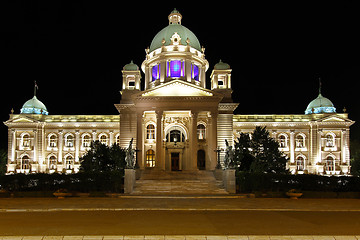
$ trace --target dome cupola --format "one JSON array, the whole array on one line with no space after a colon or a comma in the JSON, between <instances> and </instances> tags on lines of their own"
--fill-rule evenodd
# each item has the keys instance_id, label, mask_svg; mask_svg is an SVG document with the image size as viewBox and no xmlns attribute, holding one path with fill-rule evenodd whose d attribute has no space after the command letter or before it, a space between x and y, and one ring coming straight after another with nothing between
<instances>
[{"instance_id":1,"label":"dome cupola","mask_svg":"<svg viewBox=\"0 0 360 240\"><path fill-rule=\"evenodd\" d=\"M327 98L321 95L321 81L319 84L319 94L317 98L310 102L305 111L305 114L309 114L328 113L336 113L336 109L331 101Z\"/></svg>"},{"instance_id":2,"label":"dome cupola","mask_svg":"<svg viewBox=\"0 0 360 240\"><path fill-rule=\"evenodd\" d=\"M37 114L48 115L48 112L46 107L40 100L39 101L35 95L34 96L34 97L26 102L25 103L22 107L20 111L21 114Z\"/></svg>"}]
</instances>

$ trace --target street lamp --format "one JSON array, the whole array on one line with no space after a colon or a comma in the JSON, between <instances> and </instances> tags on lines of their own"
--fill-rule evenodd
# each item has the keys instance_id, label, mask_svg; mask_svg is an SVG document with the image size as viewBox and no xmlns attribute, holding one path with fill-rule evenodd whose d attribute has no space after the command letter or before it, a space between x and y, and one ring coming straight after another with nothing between
<instances>
[{"instance_id":1,"label":"street lamp","mask_svg":"<svg viewBox=\"0 0 360 240\"><path fill-rule=\"evenodd\" d=\"M216 147L218 148L213 151L216 152L217 152L217 162L216 169L222 169L222 167L220 161L220 152L225 150L223 149L219 148L221 147Z\"/></svg>"}]
</instances>

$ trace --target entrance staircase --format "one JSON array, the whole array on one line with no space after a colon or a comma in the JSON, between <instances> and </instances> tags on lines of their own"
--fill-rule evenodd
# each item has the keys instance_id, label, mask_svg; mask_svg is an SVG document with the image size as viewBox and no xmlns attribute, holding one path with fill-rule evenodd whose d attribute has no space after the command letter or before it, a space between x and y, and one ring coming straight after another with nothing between
<instances>
[{"instance_id":1,"label":"entrance staircase","mask_svg":"<svg viewBox=\"0 0 360 240\"><path fill-rule=\"evenodd\" d=\"M228 192L222 188L222 182L216 180L212 171L174 171L170 172L155 170L146 170L143 171L139 180L136 180L134 191L130 194L137 195L228 195Z\"/></svg>"}]
</instances>

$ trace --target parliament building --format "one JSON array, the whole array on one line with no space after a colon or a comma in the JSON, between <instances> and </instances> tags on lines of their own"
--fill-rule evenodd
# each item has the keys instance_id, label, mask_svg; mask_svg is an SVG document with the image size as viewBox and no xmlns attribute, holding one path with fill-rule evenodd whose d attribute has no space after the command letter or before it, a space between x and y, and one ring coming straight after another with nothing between
<instances>
[{"instance_id":1,"label":"parliament building","mask_svg":"<svg viewBox=\"0 0 360 240\"><path fill-rule=\"evenodd\" d=\"M23 105L19 114L12 111L9 120L3 123L8 127L8 154L7 173L75 173L79 171L81 157L89 149L91 142L97 140L107 145L118 144L122 147L128 147L130 141L133 137L133 146L137 151L137 159L140 169L155 169L163 171L185 171L214 170L217 164L217 150L225 149L225 139L232 145L241 132L252 132L256 126L266 126L272 137L278 141L280 148L289 158L287 168L294 174L350 175L350 163L349 140L350 126L355 122L348 118L348 113L337 113L333 103L319 92L318 96L308 104L304 114L264 115L237 115L233 113L239 104L232 101L232 70L229 64L219 61L211 70L210 79L211 85L206 87L206 74L210 66L204 55L204 50L195 34L182 24L182 15L175 9L168 17L168 25L156 34L146 52L145 59L140 67L131 61L122 68L122 80L121 101L114 105L120 114L114 115L51 115L44 104L35 96ZM221 163L224 157L224 150L220 154Z\"/></svg>"}]
</instances>

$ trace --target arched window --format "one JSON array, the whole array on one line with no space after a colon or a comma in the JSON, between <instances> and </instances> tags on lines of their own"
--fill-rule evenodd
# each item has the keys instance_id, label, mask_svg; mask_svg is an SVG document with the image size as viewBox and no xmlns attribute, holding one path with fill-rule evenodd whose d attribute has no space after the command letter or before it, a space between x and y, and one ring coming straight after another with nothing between
<instances>
[{"instance_id":1,"label":"arched window","mask_svg":"<svg viewBox=\"0 0 360 240\"><path fill-rule=\"evenodd\" d=\"M90 147L91 143L91 136L87 134L83 136L82 141L82 146L85 148Z\"/></svg>"},{"instance_id":2,"label":"arched window","mask_svg":"<svg viewBox=\"0 0 360 240\"><path fill-rule=\"evenodd\" d=\"M29 156L26 155L25 154L22 158L21 168L24 169L30 169L30 160Z\"/></svg>"},{"instance_id":3,"label":"arched window","mask_svg":"<svg viewBox=\"0 0 360 240\"><path fill-rule=\"evenodd\" d=\"M280 135L279 138L279 142L280 148L286 148L287 146L287 139L285 135Z\"/></svg>"},{"instance_id":4,"label":"arched window","mask_svg":"<svg viewBox=\"0 0 360 240\"><path fill-rule=\"evenodd\" d=\"M105 134L103 134L99 137L99 141L103 144L107 145L108 144L107 137Z\"/></svg>"},{"instance_id":5,"label":"arched window","mask_svg":"<svg viewBox=\"0 0 360 240\"><path fill-rule=\"evenodd\" d=\"M52 134L49 138L49 147L56 147L57 145L57 138L55 134Z\"/></svg>"},{"instance_id":6,"label":"arched window","mask_svg":"<svg viewBox=\"0 0 360 240\"><path fill-rule=\"evenodd\" d=\"M74 145L74 139L73 135L69 134L65 136L65 146L68 147L73 147Z\"/></svg>"},{"instance_id":7,"label":"arched window","mask_svg":"<svg viewBox=\"0 0 360 240\"><path fill-rule=\"evenodd\" d=\"M200 140L204 140L206 135L206 129L204 125L203 124L199 124L197 127L197 138Z\"/></svg>"},{"instance_id":8,"label":"arched window","mask_svg":"<svg viewBox=\"0 0 360 240\"><path fill-rule=\"evenodd\" d=\"M303 171L304 169L305 164L305 160L302 156L298 156L296 159L296 167L298 171Z\"/></svg>"},{"instance_id":9,"label":"arched window","mask_svg":"<svg viewBox=\"0 0 360 240\"><path fill-rule=\"evenodd\" d=\"M69 170L73 169L73 160L72 156L68 155L66 158L66 162L65 160L66 165L66 169Z\"/></svg>"},{"instance_id":10,"label":"arched window","mask_svg":"<svg viewBox=\"0 0 360 240\"><path fill-rule=\"evenodd\" d=\"M30 147L30 135L26 133L27 134L22 135L21 142L22 146L25 147Z\"/></svg>"},{"instance_id":11,"label":"arched window","mask_svg":"<svg viewBox=\"0 0 360 240\"><path fill-rule=\"evenodd\" d=\"M326 137L326 147L334 147L335 145L335 136L331 134L327 134Z\"/></svg>"},{"instance_id":12,"label":"arched window","mask_svg":"<svg viewBox=\"0 0 360 240\"><path fill-rule=\"evenodd\" d=\"M153 124L149 124L146 129L147 133L146 131L146 139L155 139L155 126Z\"/></svg>"},{"instance_id":13,"label":"arched window","mask_svg":"<svg viewBox=\"0 0 360 240\"><path fill-rule=\"evenodd\" d=\"M146 167L151 167L149 168L155 167L155 152L151 149L149 149L146 153Z\"/></svg>"},{"instance_id":14,"label":"arched window","mask_svg":"<svg viewBox=\"0 0 360 240\"><path fill-rule=\"evenodd\" d=\"M296 141L296 148L304 148L305 146L305 141L304 136L303 136L299 134L298 136L297 134Z\"/></svg>"},{"instance_id":15,"label":"arched window","mask_svg":"<svg viewBox=\"0 0 360 240\"><path fill-rule=\"evenodd\" d=\"M57 160L56 157L52 155L52 156L49 157L49 169L52 170L56 170L57 166L56 168L57 164Z\"/></svg>"},{"instance_id":16,"label":"arched window","mask_svg":"<svg viewBox=\"0 0 360 240\"><path fill-rule=\"evenodd\" d=\"M335 162L333 157L332 156L328 156L326 160L326 164L325 168L326 166L326 171L334 171L335 166L334 162Z\"/></svg>"}]
</instances>

